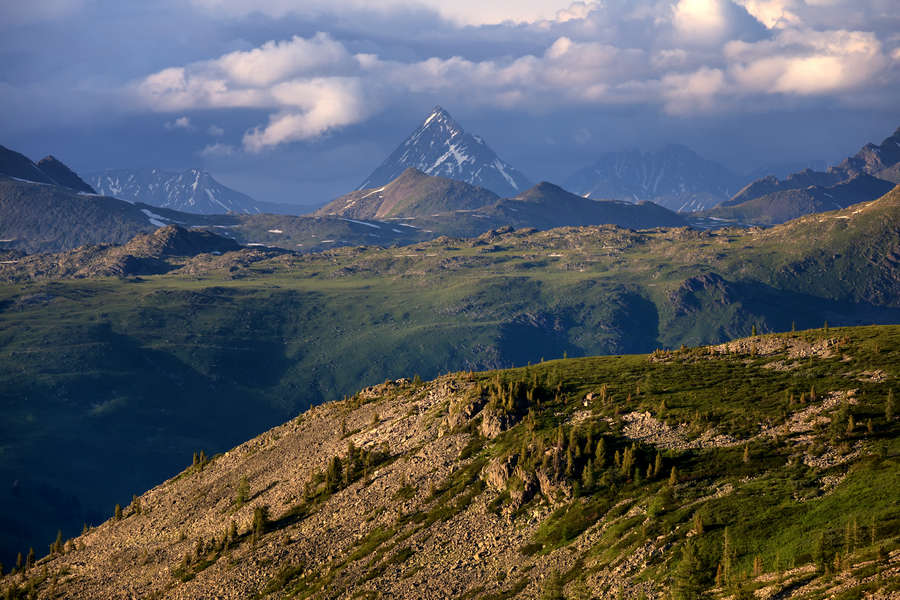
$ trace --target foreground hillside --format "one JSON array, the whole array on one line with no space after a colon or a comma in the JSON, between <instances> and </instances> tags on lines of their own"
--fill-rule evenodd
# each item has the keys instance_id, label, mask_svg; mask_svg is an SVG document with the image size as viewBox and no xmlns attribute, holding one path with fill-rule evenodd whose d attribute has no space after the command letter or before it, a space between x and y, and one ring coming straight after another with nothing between
<instances>
[{"instance_id":1,"label":"foreground hillside","mask_svg":"<svg viewBox=\"0 0 900 600\"><path fill-rule=\"evenodd\" d=\"M5 410L0 482L0 559L8 565L19 549L53 537L60 526L68 536L104 515L112 502L126 502L134 491L155 486L195 450L222 451L314 405L382 380L417 373L428 379L452 370L505 368L559 357L630 353L711 343L760 332L872 323L900 323L900 195L896 191L877 201L838 212L811 216L771 229L700 232L683 229L632 231L611 227L565 228L543 232L500 230L469 240L444 238L403 248L344 248L310 256L255 248L232 250L212 237L195 237L169 227L125 246L0 261L0 317L0 398Z\"/></svg>"},{"instance_id":2,"label":"foreground hillside","mask_svg":"<svg viewBox=\"0 0 900 600\"><path fill-rule=\"evenodd\" d=\"M641 355L559 360L507 371L448 374L428 383L406 379L390 381L316 408L220 456L196 456L192 466L118 510L113 518L73 539L54 542L51 554L0 582L8 597L71 598L637 598L756 597L771 598L888 598L900 593L900 433L894 389L900 372L900 326L882 326L757 336L718 345Z\"/></svg>"}]
</instances>

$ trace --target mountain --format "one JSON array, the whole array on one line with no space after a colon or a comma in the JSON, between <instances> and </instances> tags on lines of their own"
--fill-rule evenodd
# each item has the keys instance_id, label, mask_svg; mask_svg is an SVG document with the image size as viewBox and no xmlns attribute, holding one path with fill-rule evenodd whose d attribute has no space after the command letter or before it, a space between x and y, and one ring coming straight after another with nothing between
<instances>
[{"instance_id":1,"label":"mountain","mask_svg":"<svg viewBox=\"0 0 900 600\"><path fill-rule=\"evenodd\" d=\"M507 368L565 356L620 355L691 345L716 344L751 333L878 323L900 323L900 188L877 200L838 211L811 215L766 229L693 230L686 228L631 230L608 225L489 231L469 240L442 237L400 247L347 246L305 255L256 247L173 258L140 241L118 251L149 262L115 261L113 251L81 249L83 261L73 254L22 256L14 251L0 254L0 402L4 408L0 485L0 559L7 566L31 546L45 550L60 528L66 538L107 518L116 502L126 507L133 494L155 486L188 464L196 451L215 456L311 407L383 381L417 374L427 380L449 371ZM844 350L842 331L828 334L835 357L795 377L791 365L809 366L809 353L765 367L761 354L715 370L707 352L685 353L691 364L671 367L697 385L730 378L738 366L786 378L770 390L748 382L753 407L786 410L785 390L807 394L812 381L820 392L823 378L843 378L865 398L875 397L868 378L895 380L895 369L877 361L891 357L896 337L867 338L859 355ZM650 406L694 415L688 394L667 393L668 383L638 367L619 368L607 387L618 399L638 399L636 388L656 394ZM149 519L196 509L199 491L173 504L147 503ZM384 223L358 224L330 216L329 223L378 233L394 229ZM272 215L194 216L234 224ZM232 508L208 496L219 523L228 524ZM729 424L735 416L724 403L708 422ZM876 410L863 403L854 418L872 418L879 433ZM155 265L164 273L133 276L132 266ZM348 415L347 433L371 425L373 413L358 423ZM253 495L270 483L247 472ZM388 415L362 397L358 404L386 419ZM244 532L252 515L244 512L235 517ZM755 428L768 414L746 413ZM239 481L221 481L233 498ZM448 451L459 438L449 434L442 441ZM183 215L162 209L148 210L161 217ZM852 355L865 375L841 360ZM160 535L171 542L179 538L164 526ZM306 476L291 488L300 498ZM602 381L608 372L584 368ZM664 363L642 357L645 367ZM709 372L682 371L692 364ZM229 465L234 455L213 460ZM284 459L286 470L302 466ZM225 225L212 232L240 231ZM551 196L552 188L534 190Z\"/></svg>"},{"instance_id":2,"label":"mountain","mask_svg":"<svg viewBox=\"0 0 900 600\"><path fill-rule=\"evenodd\" d=\"M399 600L430 598L798 598L896 598L900 553L898 518L900 424L894 414L893 376L900 371L900 326L881 326L754 336L715 345L637 355L554 360L512 370L450 373L431 381L394 378L312 409L219 455L194 454L157 486L107 510L102 522L70 538L62 535L36 563L0 581L9 598L44 597L92 600L127 598L389 598Z\"/></svg>"},{"instance_id":3,"label":"mountain","mask_svg":"<svg viewBox=\"0 0 900 600\"><path fill-rule=\"evenodd\" d=\"M117 198L131 202L139 202L153 206L173 209L189 213L206 214L221 214L230 212L248 214L261 213L260 204L250 197L225 186L214 179L208 172L195 169L190 169L180 172L170 172L157 169L139 170L122 169L91 174L88 178L100 194Z\"/></svg>"},{"instance_id":4,"label":"mountain","mask_svg":"<svg viewBox=\"0 0 900 600\"><path fill-rule=\"evenodd\" d=\"M72 189L78 192L93 194L95 190L88 185L76 174L64 164L52 155L44 158L36 164L23 155L0 145L0 176L4 176L36 183L58 185Z\"/></svg>"},{"instance_id":5,"label":"mountain","mask_svg":"<svg viewBox=\"0 0 900 600\"><path fill-rule=\"evenodd\" d=\"M38 161L36 165L41 171L45 173L57 184L81 192L92 194L96 194L96 191L73 171L54 156L50 155Z\"/></svg>"},{"instance_id":6,"label":"mountain","mask_svg":"<svg viewBox=\"0 0 900 600\"><path fill-rule=\"evenodd\" d=\"M0 179L0 247L17 249L29 252L48 252L74 248L85 244L124 243L139 233L151 231L159 224L148 207L143 208L117 199L76 192L70 188L55 185L9 179Z\"/></svg>"},{"instance_id":7,"label":"mountain","mask_svg":"<svg viewBox=\"0 0 900 600\"><path fill-rule=\"evenodd\" d=\"M845 208L851 205L876 199L884 195L894 187L893 183L863 173L853 175L848 179L827 187L814 185L804 188L770 192L738 204L721 205L699 215L744 224L750 224L767 226L784 222L804 215Z\"/></svg>"},{"instance_id":8,"label":"mountain","mask_svg":"<svg viewBox=\"0 0 900 600\"><path fill-rule=\"evenodd\" d=\"M391 226L354 219L266 214L228 214L204 215L184 212L92 194L79 193L61 186L0 178L0 250L7 249L29 252L68 252L82 245L113 244L125 243L138 233L148 233L166 225L177 225L187 228L203 228L230 238L241 244L257 246L274 246L296 251L306 252L350 245L390 245L411 243L435 237L433 232L426 233L411 227ZM48 277L60 271L49 269L43 274Z\"/></svg>"},{"instance_id":9,"label":"mountain","mask_svg":"<svg viewBox=\"0 0 900 600\"><path fill-rule=\"evenodd\" d=\"M857 153L823 172L806 169L781 180L771 175L748 184L722 206L736 205L771 193L814 186L829 187L850 179L853 175L866 174L896 183L896 166L900 161L900 127L879 145L868 143Z\"/></svg>"},{"instance_id":10,"label":"mountain","mask_svg":"<svg viewBox=\"0 0 900 600\"><path fill-rule=\"evenodd\" d=\"M686 222L682 218L668 210L651 203L634 204L626 202L588 199L572 194L553 184L542 182L511 198L501 198L488 190L450 179L427 175L410 167L394 181L380 188L358 191L339 198L317 211L317 215L401 221L408 228L440 235L471 237L502 227L549 229L556 227L610 224L639 229L666 226L684 226Z\"/></svg>"},{"instance_id":11,"label":"mountain","mask_svg":"<svg viewBox=\"0 0 900 600\"><path fill-rule=\"evenodd\" d=\"M667 209L650 202L635 203L610 200L595 200L576 195L548 182L542 182L512 198L504 199L479 212L494 217L497 222L517 227L535 227L539 229L550 229L554 227L600 225L608 224L635 229L646 229L656 227L678 227L687 224L680 216Z\"/></svg>"},{"instance_id":12,"label":"mountain","mask_svg":"<svg viewBox=\"0 0 900 600\"><path fill-rule=\"evenodd\" d=\"M681 145L669 145L656 152L643 153L637 150L603 154L596 163L576 172L565 181L564 187L584 197L614 199L630 201L650 201L678 212L687 212L707 209L730 197L740 186L741 178L719 164L702 158L691 150Z\"/></svg>"},{"instance_id":13,"label":"mountain","mask_svg":"<svg viewBox=\"0 0 900 600\"><path fill-rule=\"evenodd\" d=\"M519 171L498 157L482 138L466 133L447 111L438 106L412 134L359 186L358 191L383 187L393 181L411 167L427 174L458 180L487 189L501 196L515 195L530 185L528 179Z\"/></svg>"},{"instance_id":14,"label":"mountain","mask_svg":"<svg viewBox=\"0 0 900 600\"><path fill-rule=\"evenodd\" d=\"M383 219L393 217L410 217L430 215L434 213L478 208L494 202L500 198L489 190L446 177L431 176L411 167L406 169L394 180L379 188L359 190L338 198L315 212L316 215L332 215L362 219Z\"/></svg>"}]
</instances>

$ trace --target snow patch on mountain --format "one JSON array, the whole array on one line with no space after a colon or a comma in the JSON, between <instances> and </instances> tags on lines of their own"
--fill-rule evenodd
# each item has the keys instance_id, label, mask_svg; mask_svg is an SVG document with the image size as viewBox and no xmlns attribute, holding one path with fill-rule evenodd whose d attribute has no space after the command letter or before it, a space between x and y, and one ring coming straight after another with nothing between
<instances>
[{"instance_id":1,"label":"snow patch on mountain","mask_svg":"<svg viewBox=\"0 0 900 600\"><path fill-rule=\"evenodd\" d=\"M386 185L398 177L409 167L413 167L429 175L440 176L461 181L489 189L502 196L512 196L531 186L530 182L522 173L498 157L480 136L468 134L442 107L437 107L425 120L357 189L362 190Z\"/></svg>"},{"instance_id":2,"label":"snow patch on mountain","mask_svg":"<svg viewBox=\"0 0 900 600\"><path fill-rule=\"evenodd\" d=\"M88 181L100 194L117 198L132 203L140 202L154 206L198 214L217 214L230 213L255 214L260 212L252 198L225 186L214 179L208 172L197 169L191 169L180 172L170 172L157 169L147 170L126 170L105 171L88 176Z\"/></svg>"}]
</instances>

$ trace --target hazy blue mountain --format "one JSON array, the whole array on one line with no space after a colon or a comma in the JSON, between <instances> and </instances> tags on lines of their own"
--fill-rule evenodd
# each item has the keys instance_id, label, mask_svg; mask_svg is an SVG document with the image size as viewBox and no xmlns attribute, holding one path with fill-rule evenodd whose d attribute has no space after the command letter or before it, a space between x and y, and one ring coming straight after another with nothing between
<instances>
[{"instance_id":1,"label":"hazy blue mountain","mask_svg":"<svg viewBox=\"0 0 900 600\"><path fill-rule=\"evenodd\" d=\"M728 206L737 205L762 196L776 192L804 188L811 186L829 187L849 179L855 175L866 174L897 183L896 166L900 161L900 127L878 145L870 143L865 145L854 155L824 171L806 169L789 175L785 178L780 179L772 175L759 179L748 184L723 205Z\"/></svg>"},{"instance_id":2,"label":"hazy blue mountain","mask_svg":"<svg viewBox=\"0 0 900 600\"><path fill-rule=\"evenodd\" d=\"M740 186L742 179L720 164L703 158L685 146L679 145L669 145L656 152L643 152L636 150L605 153L595 163L572 174L564 183L565 188L582 196L632 201L650 201L679 212L686 212L707 209L729 198Z\"/></svg>"}]
</instances>

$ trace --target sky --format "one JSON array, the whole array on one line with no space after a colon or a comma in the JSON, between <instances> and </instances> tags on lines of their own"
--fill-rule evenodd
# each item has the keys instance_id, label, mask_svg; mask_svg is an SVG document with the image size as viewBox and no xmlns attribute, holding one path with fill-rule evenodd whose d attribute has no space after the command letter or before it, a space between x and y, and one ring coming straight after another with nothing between
<instances>
[{"instance_id":1,"label":"sky","mask_svg":"<svg viewBox=\"0 0 900 600\"><path fill-rule=\"evenodd\" d=\"M117 168L207 169L222 182L263 201L318 204L355 188L439 104L469 132L481 135L499 155L533 179L562 183L573 172L596 161L601 153L631 149L652 151L670 143L681 143L741 174L777 172L822 161L832 165L870 141L878 143L900 126L900 13L895 0L611 0L592 2L457 0L382 0L375 6L362 0L36 0L0 3L0 143L36 159L52 153L81 174Z\"/></svg>"}]
</instances>

